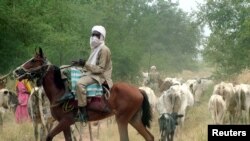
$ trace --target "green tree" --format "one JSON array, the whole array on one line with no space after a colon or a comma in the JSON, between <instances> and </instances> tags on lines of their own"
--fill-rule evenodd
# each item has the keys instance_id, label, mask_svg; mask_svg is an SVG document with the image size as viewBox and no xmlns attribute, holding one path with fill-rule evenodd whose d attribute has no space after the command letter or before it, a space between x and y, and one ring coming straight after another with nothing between
<instances>
[{"instance_id":1,"label":"green tree","mask_svg":"<svg viewBox=\"0 0 250 141\"><path fill-rule=\"evenodd\" d=\"M249 45L250 39L249 41L250 36L249 32L250 27L249 25L250 19L249 12L250 14L249 0L220 0L222 1L214 0L207 0L205 4L201 5L197 14L199 18L200 23L204 24L208 24L212 32L210 36L205 43L205 47L203 53L206 60L215 66L218 74L221 75L228 75L233 74L239 72L243 69L248 68L250 65L249 63L250 59L248 55L250 51Z\"/></svg>"},{"instance_id":2,"label":"green tree","mask_svg":"<svg viewBox=\"0 0 250 141\"><path fill-rule=\"evenodd\" d=\"M2 0L0 3L0 54L2 58L0 62L0 69L0 73L5 73L19 65L32 56L36 47L42 47L49 60L54 64L59 65L68 64L72 61L80 58L87 59L90 50L89 45L90 31L93 25L100 24L106 28L107 32L107 36L106 43L111 50L113 63L113 79L116 81L120 80L125 81L134 81L136 77L141 69L147 69L151 64L157 65L160 70L170 72L176 72L185 69L191 69L196 67L196 62L197 46L199 43L200 32L198 27L187 14L182 11L175 5L163 0L159 0L153 4L150 0L106 0L98 1L76 0L69 1L67 0L10 0Z\"/></svg>"}]
</instances>

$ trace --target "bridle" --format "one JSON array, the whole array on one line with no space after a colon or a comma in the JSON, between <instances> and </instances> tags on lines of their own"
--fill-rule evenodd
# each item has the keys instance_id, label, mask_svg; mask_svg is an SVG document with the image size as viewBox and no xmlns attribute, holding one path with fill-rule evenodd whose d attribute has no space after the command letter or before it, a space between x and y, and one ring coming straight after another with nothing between
<instances>
[{"instance_id":1,"label":"bridle","mask_svg":"<svg viewBox=\"0 0 250 141\"><path fill-rule=\"evenodd\" d=\"M31 80L33 80L37 78L38 79L37 81L41 82L42 78L46 75L51 66L51 64L46 58L38 59L35 58L31 58L31 59L27 61L18 68L18 70L21 70L23 74L18 78L20 78L25 76L26 77ZM26 63L31 62L34 60L43 62L42 63L42 65L38 66L33 68L27 69L24 67Z\"/></svg>"}]
</instances>

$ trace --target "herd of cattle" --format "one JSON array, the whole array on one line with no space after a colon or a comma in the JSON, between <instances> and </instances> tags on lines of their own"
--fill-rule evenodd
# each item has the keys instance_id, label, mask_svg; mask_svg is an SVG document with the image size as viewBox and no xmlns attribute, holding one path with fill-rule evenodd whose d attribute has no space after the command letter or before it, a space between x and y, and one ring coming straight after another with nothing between
<instances>
[{"instance_id":1,"label":"herd of cattle","mask_svg":"<svg viewBox=\"0 0 250 141\"><path fill-rule=\"evenodd\" d=\"M191 79L184 82L177 78L172 78L167 77L163 81L161 85L160 91L156 92L149 87L143 85L138 88L145 91L148 96L149 102L152 108L153 114L158 114L159 116L158 120L161 137L161 140L173 140L174 133L181 129L184 125L185 120L188 113L189 109L196 105L200 104L200 98L209 87L213 87L214 88L211 94L211 96L208 102L208 110L210 111L213 122L213 124L245 124L250 123L250 85L246 84L242 84L234 85L231 83L222 82L215 84L212 80L206 79ZM35 87L33 90L29 100L29 110L30 116L33 122L34 128L35 137L38 138L38 125L41 125L40 129L42 129L39 134L46 133L53 126L54 121L50 114L48 101L44 95L44 92L42 88ZM3 124L3 116L7 109L14 111L17 104L18 104L15 92L9 90L5 88L1 88L0 93L0 126L4 125Z\"/></svg>"},{"instance_id":2,"label":"herd of cattle","mask_svg":"<svg viewBox=\"0 0 250 141\"><path fill-rule=\"evenodd\" d=\"M184 83L182 79L174 78L166 78L161 85L160 94L155 95L150 88L145 86L139 87L146 91L150 100L149 100L153 108L158 111L159 117L159 124L161 136L161 140L173 140L173 135L175 132L175 127L177 131L183 127L185 119L189 109L196 105L200 104L200 97L206 92L209 87L213 88L213 90L208 101L208 109L207 109L210 113L213 122L209 124L250 124L250 84L240 84L234 85L231 83L224 82L216 83L209 79L192 79L184 81ZM172 128L167 126L164 128L162 128L162 123L164 117L167 124L172 126ZM172 117L170 115L177 112L180 118ZM178 127L175 126L179 123ZM168 116L165 115L168 114Z\"/></svg>"},{"instance_id":3,"label":"herd of cattle","mask_svg":"<svg viewBox=\"0 0 250 141\"><path fill-rule=\"evenodd\" d=\"M161 82L158 93L154 93L150 87L144 86L138 88L145 90L148 95L149 101L153 110L158 112L159 117L158 121L160 130L161 140L163 141L167 140L168 141L173 141L174 133L175 135L175 130L180 130L184 125L185 120L189 110L195 105L200 103L200 98L209 87L213 85L213 81L208 79L192 79L184 81L184 83L182 79L174 78L167 77ZM145 82L145 80L142 81Z\"/></svg>"},{"instance_id":4,"label":"herd of cattle","mask_svg":"<svg viewBox=\"0 0 250 141\"><path fill-rule=\"evenodd\" d=\"M231 83L222 82L220 83L215 85L214 88L213 93L209 100L209 104L208 104L210 112L211 112L213 121L216 124L249 124L250 122L250 85L248 84L240 84L234 85Z\"/></svg>"}]
</instances>

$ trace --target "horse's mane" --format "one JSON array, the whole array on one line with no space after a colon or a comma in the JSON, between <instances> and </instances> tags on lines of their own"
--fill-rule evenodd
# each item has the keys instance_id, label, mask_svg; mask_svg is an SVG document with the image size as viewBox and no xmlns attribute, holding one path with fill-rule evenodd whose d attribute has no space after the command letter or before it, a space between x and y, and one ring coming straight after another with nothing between
<instances>
[{"instance_id":1,"label":"horse's mane","mask_svg":"<svg viewBox=\"0 0 250 141\"><path fill-rule=\"evenodd\" d=\"M57 88L61 89L65 89L64 83L61 77L61 73L60 68L54 65L54 81L56 85Z\"/></svg>"}]
</instances>

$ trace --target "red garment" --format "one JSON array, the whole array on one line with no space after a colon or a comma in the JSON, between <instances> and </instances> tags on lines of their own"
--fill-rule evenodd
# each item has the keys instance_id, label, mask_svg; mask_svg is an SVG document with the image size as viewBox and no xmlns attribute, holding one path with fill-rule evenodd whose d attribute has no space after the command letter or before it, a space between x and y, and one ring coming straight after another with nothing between
<instances>
[{"instance_id":1,"label":"red garment","mask_svg":"<svg viewBox=\"0 0 250 141\"><path fill-rule=\"evenodd\" d=\"M22 81L18 81L20 82L17 82L17 88L16 86L17 92L19 105L17 106L15 114L16 120L17 123L21 123L25 121L29 121L30 119L28 112L28 107L29 91L28 93L27 89Z\"/></svg>"}]
</instances>

